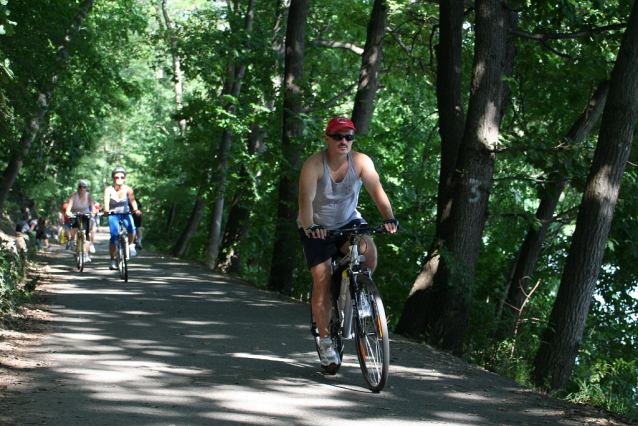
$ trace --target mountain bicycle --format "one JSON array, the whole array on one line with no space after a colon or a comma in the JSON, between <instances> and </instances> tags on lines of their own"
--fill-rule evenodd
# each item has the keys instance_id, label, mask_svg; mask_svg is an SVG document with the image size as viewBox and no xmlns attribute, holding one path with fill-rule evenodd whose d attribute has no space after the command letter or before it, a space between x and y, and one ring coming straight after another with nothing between
<instances>
[{"instance_id":1,"label":"mountain bicycle","mask_svg":"<svg viewBox=\"0 0 638 426\"><path fill-rule=\"evenodd\" d=\"M129 259L129 249L127 229L123 222L123 217L131 213L124 213L120 214L116 213L109 213L109 215L114 215L119 216L119 231L116 246L115 259L121 279L128 283L128 267L127 263Z\"/></svg>"},{"instance_id":2,"label":"mountain bicycle","mask_svg":"<svg viewBox=\"0 0 638 426\"><path fill-rule=\"evenodd\" d=\"M74 255L76 259L77 268L81 273L83 270L87 254L87 249L85 245L87 238L87 231L85 228L85 221L84 219L88 218L89 219L88 223L90 223L91 214L83 214L77 213L69 217L78 219L78 230L76 234L75 243L73 249L75 250Z\"/></svg>"},{"instance_id":3,"label":"mountain bicycle","mask_svg":"<svg viewBox=\"0 0 638 426\"><path fill-rule=\"evenodd\" d=\"M331 298L332 310L328 329L334 345L342 360L345 340L355 340L355 346L361 371L370 390L380 392L387 382L390 356L389 337L384 306L379 292L371 277L371 269L360 266L365 259L365 255L359 253L359 243L361 235L387 232L384 226L371 227L363 226L337 230L327 232L328 237L347 236L350 243L349 252L340 261L334 257L331 266ZM311 329L319 354L319 333L311 309ZM339 368L331 370L335 375Z\"/></svg>"}]
</instances>

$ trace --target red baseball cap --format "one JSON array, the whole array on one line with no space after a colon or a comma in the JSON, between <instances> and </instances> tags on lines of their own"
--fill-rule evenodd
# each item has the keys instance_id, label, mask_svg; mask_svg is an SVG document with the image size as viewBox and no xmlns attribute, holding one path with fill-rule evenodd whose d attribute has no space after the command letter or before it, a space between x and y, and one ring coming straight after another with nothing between
<instances>
[{"instance_id":1,"label":"red baseball cap","mask_svg":"<svg viewBox=\"0 0 638 426\"><path fill-rule=\"evenodd\" d=\"M352 121L344 117L336 117L331 119L328 124L326 128L326 133L340 130L346 128L353 129L351 130L356 130L356 129Z\"/></svg>"}]
</instances>

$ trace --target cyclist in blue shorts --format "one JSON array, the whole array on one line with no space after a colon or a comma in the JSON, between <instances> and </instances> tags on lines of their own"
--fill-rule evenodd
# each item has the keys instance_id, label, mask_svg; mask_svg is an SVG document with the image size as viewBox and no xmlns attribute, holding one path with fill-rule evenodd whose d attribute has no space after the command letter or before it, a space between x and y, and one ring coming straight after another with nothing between
<instances>
[{"instance_id":1,"label":"cyclist in blue shorts","mask_svg":"<svg viewBox=\"0 0 638 426\"><path fill-rule=\"evenodd\" d=\"M347 239L334 239L326 238L326 231L367 223L357 209L358 199L361 186L365 186L383 217L386 230L393 233L397 231L398 222L394 217L390 202L380 182L379 176L371 159L366 155L352 150L355 133L355 127L351 120L344 117L336 117L329 121L324 137L328 148L311 156L303 164L299 184L299 214L297 222L306 260L313 277L313 294L311 304L320 338L319 349L322 367L329 371L340 364L339 354L335 351L328 329L331 309L330 294L330 260L339 249L343 254L348 252L349 243ZM376 247L370 235L364 235L362 245L366 259L362 264L374 271L377 262Z\"/></svg>"},{"instance_id":2,"label":"cyclist in blue shorts","mask_svg":"<svg viewBox=\"0 0 638 426\"><path fill-rule=\"evenodd\" d=\"M131 212L139 216L141 212L138 208L132 188L124 184L126 173L125 169L121 167L117 167L112 172L113 185L105 189L104 194L104 213L123 214L123 222L127 230L129 241L129 252L132 257L137 255L134 243L134 239L136 231ZM117 241L119 230L119 216L113 215L108 216L111 237L109 247L111 261L110 266L110 270L117 270L117 265L115 259L115 254ZM129 207L129 201L132 207L132 211Z\"/></svg>"}]
</instances>

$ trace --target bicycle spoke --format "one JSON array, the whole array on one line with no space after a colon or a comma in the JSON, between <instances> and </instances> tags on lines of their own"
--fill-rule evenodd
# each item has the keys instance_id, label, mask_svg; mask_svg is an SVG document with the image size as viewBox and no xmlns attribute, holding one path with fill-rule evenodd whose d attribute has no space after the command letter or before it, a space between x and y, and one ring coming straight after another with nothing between
<instances>
[{"instance_id":1,"label":"bicycle spoke","mask_svg":"<svg viewBox=\"0 0 638 426\"><path fill-rule=\"evenodd\" d=\"M356 327L357 353L361 369L369 388L376 392L382 390L387 380L389 367L389 341L384 308L378 291L372 280L364 276L360 276L359 283L361 285L360 298L365 298L370 305L368 309L361 308L357 315Z\"/></svg>"}]
</instances>

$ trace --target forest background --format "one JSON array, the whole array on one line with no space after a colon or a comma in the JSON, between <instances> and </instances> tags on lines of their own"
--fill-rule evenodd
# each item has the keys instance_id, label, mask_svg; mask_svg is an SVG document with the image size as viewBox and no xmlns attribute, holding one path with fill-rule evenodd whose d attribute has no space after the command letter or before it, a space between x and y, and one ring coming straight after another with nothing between
<instances>
[{"instance_id":1,"label":"forest background","mask_svg":"<svg viewBox=\"0 0 638 426\"><path fill-rule=\"evenodd\" d=\"M351 116L358 130L353 148L372 157L403 229L398 234L377 236L381 264L375 275L394 331L408 335L529 386L638 418L637 313L638 208L634 130L638 106L638 8L632 0L476 1L368 1L40 0L0 0L0 210L16 221L24 210L56 221L60 207L82 178L100 201L114 166L126 167L127 180L144 206L144 246L188 258L305 301L312 283L304 264L296 228L296 182L303 159L322 149L325 124L333 115ZM382 220L370 197L362 190L359 209L372 224ZM10 255L2 252L2 268L7 269ZM0 279L6 297L7 274Z\"/></svg>"}]
</instances>

